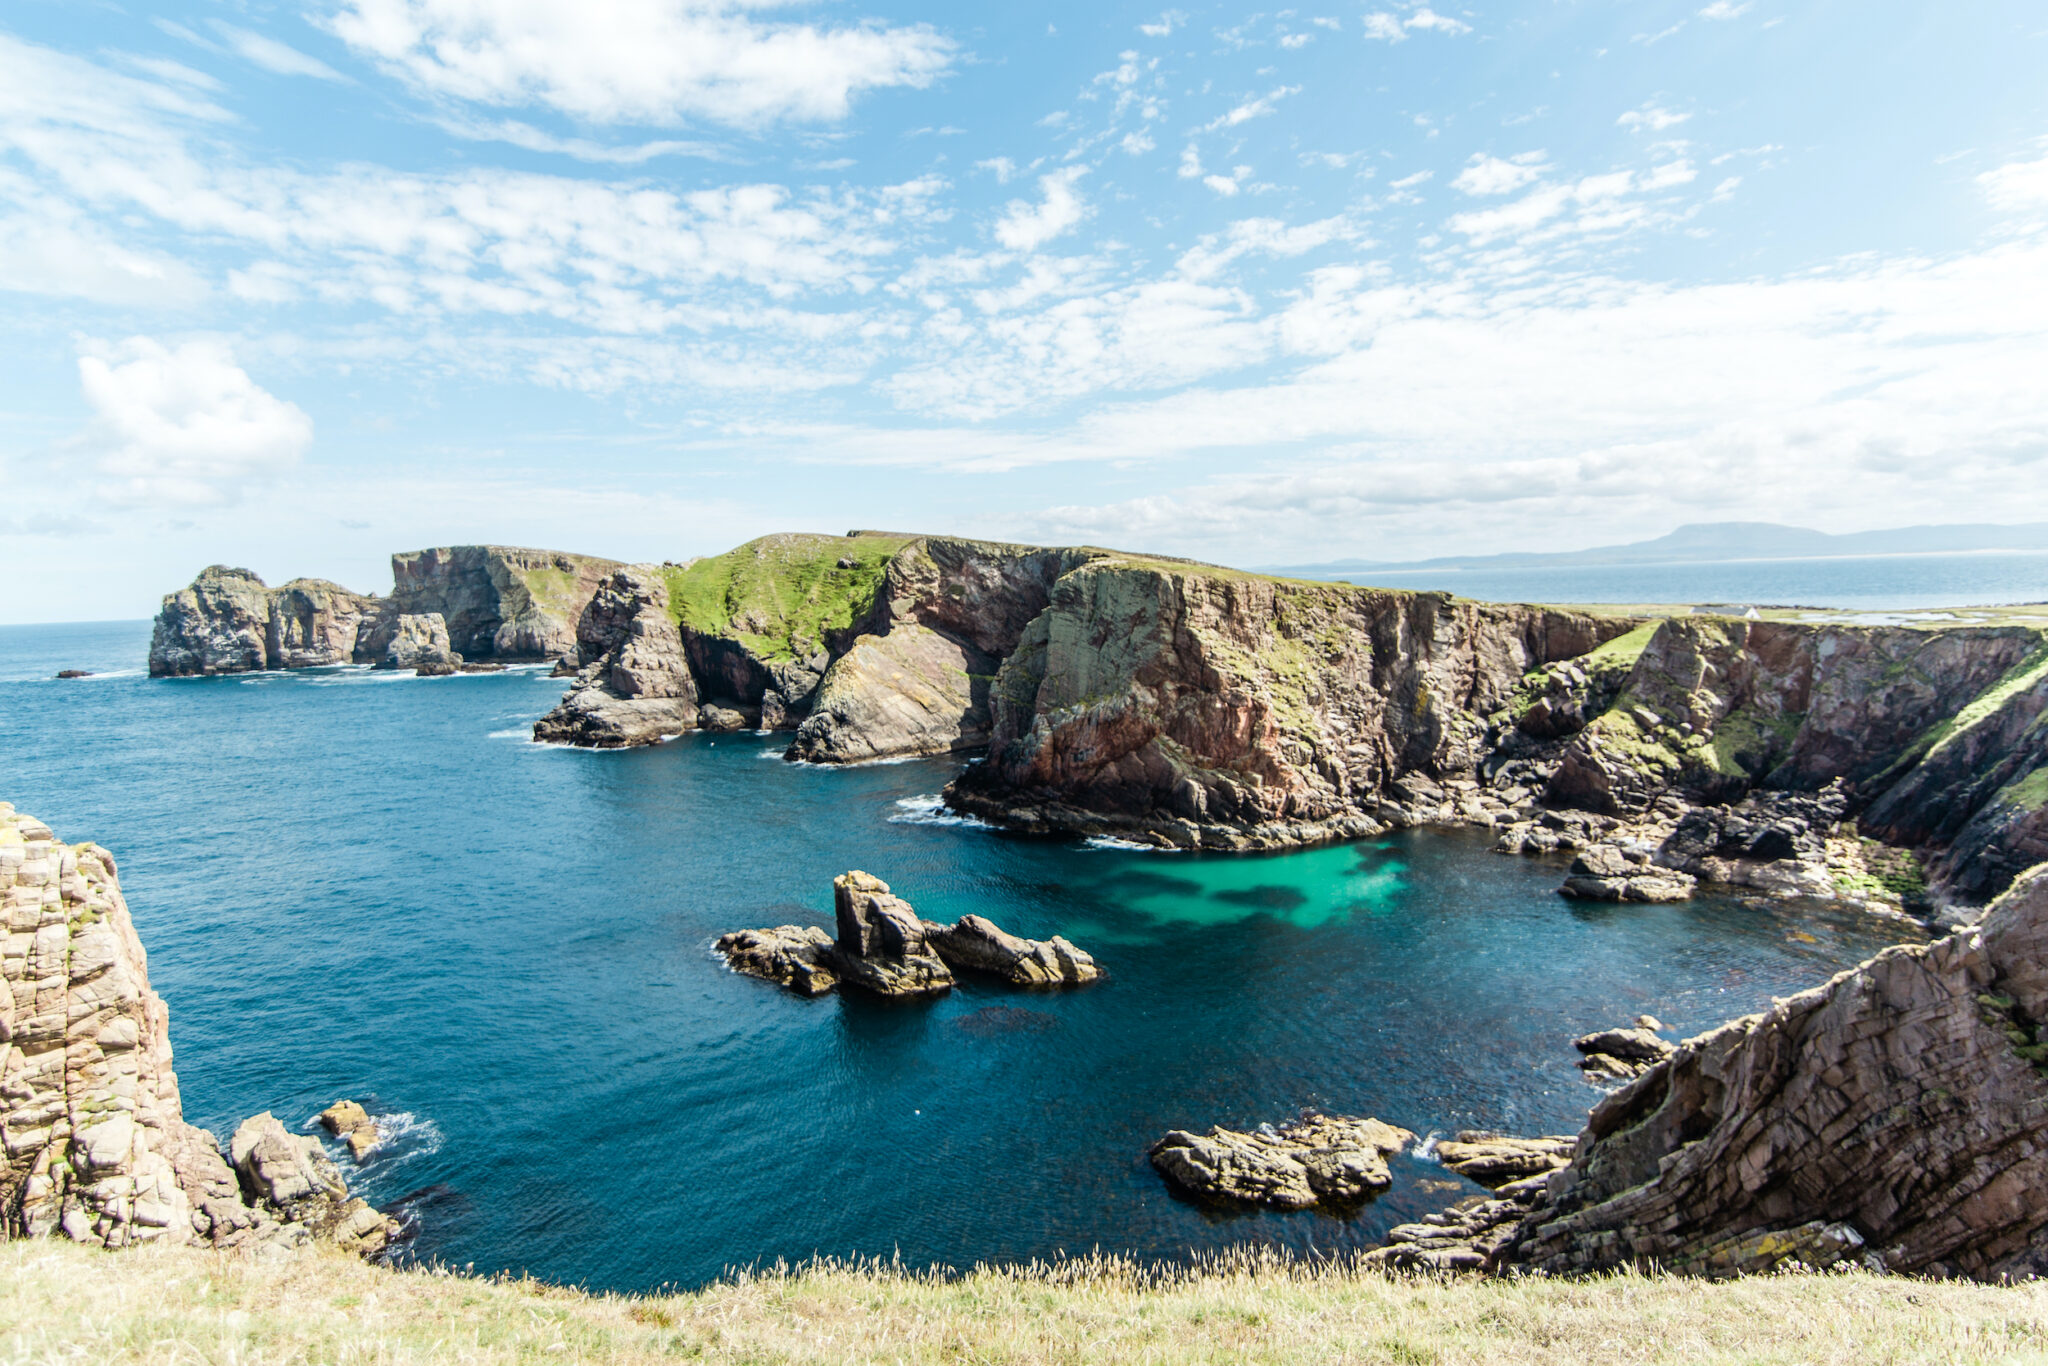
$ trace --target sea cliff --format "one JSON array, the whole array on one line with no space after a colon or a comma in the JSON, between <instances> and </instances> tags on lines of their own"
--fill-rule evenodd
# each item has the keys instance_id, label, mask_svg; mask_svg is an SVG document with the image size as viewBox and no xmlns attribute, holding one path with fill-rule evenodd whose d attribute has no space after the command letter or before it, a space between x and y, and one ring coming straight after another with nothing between
<instances>
[{"instance_id":1,"label":"sea cliff","mask_svg":"<svg viewBox=\"0 0 2048 1366\"><path fill-rule=\"evenodd\" d=\"M394 592L388 597L356 593L324 580L295 579L273 590L250 570L214 564L186 588L166 596L154 625L149 660L151 676L198 676L361 663L406 667L456 665L466 660L538 660L554 658L574 648L578 622L596 584L616 563L587 556L498 546L458 546L393 555Z\"/></svg>"},{"instance_id":2,"label":"sea cliff","mask_svg":"<svg viewBox=\"0 0 2048 1366\"><path fill-rule=\"evenodd\" d=\"M60 1234L74 1241L116 1248L150 1240L232 1247L246 1244L299 1245L322 1239L365 1253L378 1252L401 1231L395 1222L347 1195L346 1182L315 1140L288 1132L268 1113L238 1126L227 1157L213 1134L186 1123L172 1058L167 1007L149 984L145 953L130 918L112 854L94 843L65 844L43 823L0 801L0 1078L0 1231L11 1237Z\"/></svg>"}]
</instances>

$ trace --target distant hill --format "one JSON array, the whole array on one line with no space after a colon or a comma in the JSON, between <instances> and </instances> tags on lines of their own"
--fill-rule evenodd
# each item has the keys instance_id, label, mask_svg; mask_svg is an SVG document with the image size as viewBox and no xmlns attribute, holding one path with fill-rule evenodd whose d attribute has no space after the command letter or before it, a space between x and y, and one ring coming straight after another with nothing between
<instances>
[{"instance_id":1,"label":"distant hill","mask_svg":"<svg viewBox=\"0 0 2048 1366\"><path fill-rule=\"evenodd\" d=\"M1350 559L1307 565L1267 566L1265 572L1304 577L1431 569L1495 569L1688 563L1752 559L1815 558L1982 551L2048 550L2048 523L1932 525L1843 534L1763 522L1721 522L1684 525L1664 536L1641 542L1560 552L1514 552L1490 555L1448 556L1404 563Z\"/></svg>"}]
</instances>

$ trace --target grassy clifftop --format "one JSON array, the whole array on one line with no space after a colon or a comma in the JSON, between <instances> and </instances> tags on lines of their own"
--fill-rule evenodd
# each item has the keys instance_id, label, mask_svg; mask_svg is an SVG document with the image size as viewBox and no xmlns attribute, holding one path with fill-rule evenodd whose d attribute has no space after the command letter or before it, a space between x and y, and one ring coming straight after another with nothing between
<instances>
[{"instance_id":1,"label":"grassy clifftop","mask_svg":"<svg viewBox=\"0 0 2048 1366\"><path fill-rule=\"evenodd\" d=\"M0 1249L0 1358L12 1363L81 1362L155 1366L201 1362L398 1364L741 1362L962 1362L1815 1363L2036 1362L2048 1353L2048 1287L1930 1283L1854 1274L1773 1277L1726 1283L1624 1275L1590 1280L1445 1281L1397 1279L1335 1266L1238 1259L1193 1275L1151 1275L1112 1260L976 1272L950 1281L863 1267L752 1276L691 1293L642 1297L591 1294L532 1282L384 1270L335 1252L255 1260L156 1246L111 1253L37 1239Z\"/></svg>"},{"instance_id":2,"label":"grassy clifftop","mask_svg":"<svg viewBox=\"0 0 2048 1366\"><path fill-rule=\"evenodd\" d=\"M724 553L664 571L676 620L702 634L736 639L766 663L780 663L807 656L820 648L827 632L843 630L863 616L881 589L889 559L913 538L873 533L850 537L788 532L761 538Z\"/></svg>"}]
</instances>

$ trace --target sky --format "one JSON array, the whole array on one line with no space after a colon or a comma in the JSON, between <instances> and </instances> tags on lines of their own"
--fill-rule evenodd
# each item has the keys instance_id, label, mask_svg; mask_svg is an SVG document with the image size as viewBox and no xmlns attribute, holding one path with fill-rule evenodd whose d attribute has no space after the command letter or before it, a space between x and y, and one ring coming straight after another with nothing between
<instances>
[{"instance_id":1,"label":"sky","mask_svg":"<svg viewBox=\"0 0 2048 1366\"><path fill-rule=\"evenodd\" d=\"M650 561L713 553L765 532L865 527L1119 546L1243 565L1564 548L1649 538L1688 521L1769 520L1841 532L1938 521L2048 521L2048 13L2037 1L1546 0L1479 7L1373 0L1289 7L740 0L196 0L164 5L8 0L0 32L0 623L142 617L209 562L384 591L392 550L491 540Z\"/></svg>"}]
</instances>

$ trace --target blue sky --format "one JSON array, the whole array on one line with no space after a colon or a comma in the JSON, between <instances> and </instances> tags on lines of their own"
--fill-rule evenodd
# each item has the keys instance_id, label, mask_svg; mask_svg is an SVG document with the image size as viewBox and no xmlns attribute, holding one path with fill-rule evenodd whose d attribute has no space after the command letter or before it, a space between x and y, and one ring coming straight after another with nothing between
<instances>
[{"instance_id":1,"label":"blue sky","mask_svg":"<svg viewBox=\"0 0 2048 1366\"><path fill-rule=\"evenodd\" d=\"M0 621L138 616L213 560L382 589L390 550L489 539L656 560L708 553L771 530L872 526L1119 545L1243 564L1589 545L1657 535L1684 521L1758 518L1847 530L1938 520L2048 520L2048 13L2037 3L1572 0L1481 8L1369 2L1301 7L778 3L767 0L327 0L151 6L17 0L0 12L0 560L12 589Z\"/></svg>"}]
</instances>

